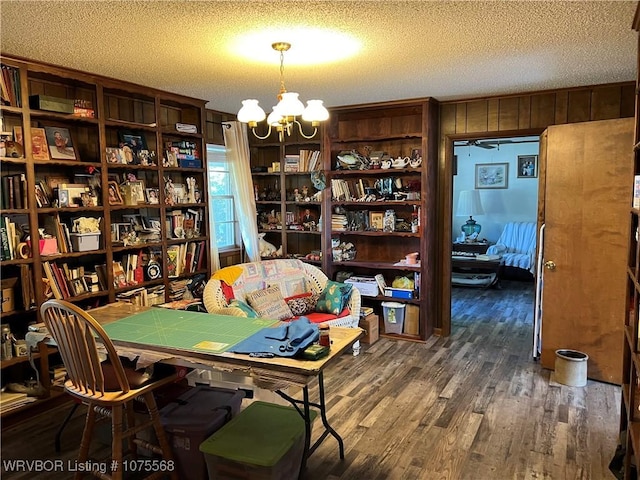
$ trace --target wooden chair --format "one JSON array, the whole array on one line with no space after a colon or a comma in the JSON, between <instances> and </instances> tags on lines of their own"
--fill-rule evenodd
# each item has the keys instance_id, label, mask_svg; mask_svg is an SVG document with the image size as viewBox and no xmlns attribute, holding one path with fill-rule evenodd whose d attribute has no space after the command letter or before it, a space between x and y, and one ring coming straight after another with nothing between
<instances>
[{"instance_id":1,"label":"wooden chair","mask_svg":"<svg viewBox=\"0 0 640 480\"><path fill-rule=\"evenodd\" d=\"M161 386L176 380L175 374L157 380L151 379L143 373L130 368L125 368L106 332L92 316L77 306L61 300L48 300L41 305L41 313L45 324L57 345L67 371L68 379L65 383L65 391L88 406L86 420L78 457L78 463L86 463L97 415L111 418L112 430L112 462L107 462L103 465L118 465L117 469L109 473L91 472L98 478L120 480L123 476L123 440L127 440L128 448L126 453L137 454L137 445L162 455L166 468L159 468L146 478L158 478L170 474L171 478L177 480L176 469L168 467L166 462L173 462L172 452L160 419L153 391ZM150 419L136 426L133 404L134 400L142 401L146 406ZM159 446L134 438L137 433L153 425ZM85 472L76 472L75 479L81 479ZM98 343L105 347L103 352Z\"/></svg>"}]
</instances>

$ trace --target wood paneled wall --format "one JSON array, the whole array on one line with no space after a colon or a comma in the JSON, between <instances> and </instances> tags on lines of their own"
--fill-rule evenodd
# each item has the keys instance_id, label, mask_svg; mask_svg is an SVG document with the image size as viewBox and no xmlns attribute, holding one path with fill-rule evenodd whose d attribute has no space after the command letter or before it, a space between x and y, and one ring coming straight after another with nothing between
<instances>
[{"instance_id":1,"label":"wood paneled wall","mask_svg":"<svg viewBox=\"0 0 640 480\"><path fill-rule=\"evenodd\" d=\"M438 225L440 225L438 241L439 260L437 277L442 279L439 295L440 299L435 325L437 334L450 335L451 286L451 265L450 260L452 236L451 227L452 205L452 175L453 139L493 138L539 134L551 125L630 117L634 117L635 91L635 82L619 83L531 93L526 94L445 102L440 104L438 176Z\"/></svg>"}]
</instances>

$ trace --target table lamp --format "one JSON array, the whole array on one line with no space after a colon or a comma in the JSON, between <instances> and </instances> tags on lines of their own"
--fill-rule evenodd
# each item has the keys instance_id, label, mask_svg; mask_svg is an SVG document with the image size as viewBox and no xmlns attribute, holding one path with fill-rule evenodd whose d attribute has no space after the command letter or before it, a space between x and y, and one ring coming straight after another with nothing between
<instances>
[{"instance_id":1,"label":"table lamp","mask_svg":"<svg viewBox=\"0 0 640 480\"><path fill-rule=\"evenodd\" d=\"M469 216L469 219L462 225L461 229L466 238L474 234L479 234L481 230L481 225L476 222L472 217L474 215L483 215L484 211L482 205L480 196L478 190L465 190L460 192L457 210L457 216Z\"/></svg>"}]
</instances>

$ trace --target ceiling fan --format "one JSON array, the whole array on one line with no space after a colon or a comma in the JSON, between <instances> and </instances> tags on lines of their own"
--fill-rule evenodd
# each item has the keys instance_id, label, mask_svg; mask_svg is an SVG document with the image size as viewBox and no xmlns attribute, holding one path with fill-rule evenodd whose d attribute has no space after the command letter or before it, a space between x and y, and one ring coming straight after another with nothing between
<instances>
[{"instance_id":1,"label":"ceiling fan","mask_svg":"<svg viewBox=\"0 0 640 480\"><path fill-rule=\"evenodd\" d=\"M507 139L485 140L467 140L455 141L454 144L455 147L462 146L472 146L487 149L493 149L501 145L508 144L533 143L540 142L537 138L535 139Z\"/></svg>"}]
</instances>

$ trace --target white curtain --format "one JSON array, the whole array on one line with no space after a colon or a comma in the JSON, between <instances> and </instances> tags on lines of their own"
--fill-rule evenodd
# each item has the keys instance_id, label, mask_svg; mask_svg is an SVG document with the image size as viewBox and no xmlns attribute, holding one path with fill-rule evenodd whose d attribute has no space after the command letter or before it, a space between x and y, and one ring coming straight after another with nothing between
<instances>
[{"instance_id":1,"label":"white curtain","mask_svg":"<svg viewBox=\"0 0 640 480\"><path fill-rule=\"evenodd\" d=\"M215 272L220 269L220 262L219 251L217 246L216 235L215 216L213 213L214 206L211 202L209 206L210 210L209 220L210 224L210 244L211 262L212 272ZM227 160L224 155L224 151L221 146L213 146L207 145L207 162L212 162L216 161L216 156L223 157L221 158ZM211 172L208 164L207 172Z\"/></svg>"},{"instance_id":2,"label":"white curtain","mask_svg":"<svg viewBox=\"0 0 640 480\"><path fill-rule=\"evenodd\" d=\"M235 121L225 122L225 127L223 128L225 144L227 151L227 158L230 164L231 180L236 197L235 206L242 238L249 261L260 261L259 242L258 238L257 217L253 183L250 166L250 156L246 124Z\"/></svg>"}]
</instances>

